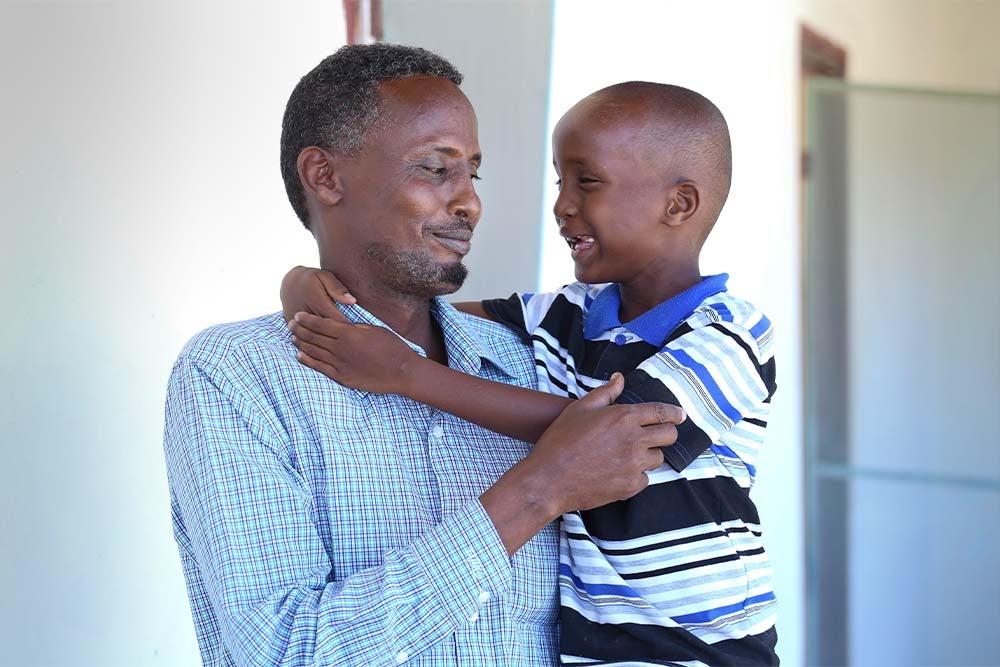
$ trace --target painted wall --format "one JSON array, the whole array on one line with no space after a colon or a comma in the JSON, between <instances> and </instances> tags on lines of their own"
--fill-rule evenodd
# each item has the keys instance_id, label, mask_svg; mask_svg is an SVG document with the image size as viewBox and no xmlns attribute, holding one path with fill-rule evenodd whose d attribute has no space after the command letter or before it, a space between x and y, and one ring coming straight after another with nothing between
<instances>
[{"instance_id":1,"label":"painted wall","mask_svg":"<svg viewBox=\"0 0 1000 667\"><path fill-rule=\"evenodd\" d=\"M228 1L112 0L100 2L6 2L0 5L0 70L5 100L0 109L0 305L7 321L0 331L0 510L3 545L0 578L0 664L21 667L123 667L200 664L171 524L162 448L163 400L170 367L185 340L204 326L278 310L278 281L290 265L315 261L314 244L288 206L278 169L278 144L283 106L298 77L343 43L344 28L339 2L300 0L277 4Z\"/></svg>"},{"instance_id":2,"label":"painted wall","mask_svg":"<svg viewBox=\"0 0 1000 667\"><path fill-rule=\"evenodd\" d=\"M1000 92L1000 50L997 46L996 32L1000 22L1000 3L980 0L796 0L796 11L802 20L845 48L848 53L848 78L855 82L914 87Z\"/></svg>"}]
</instances>

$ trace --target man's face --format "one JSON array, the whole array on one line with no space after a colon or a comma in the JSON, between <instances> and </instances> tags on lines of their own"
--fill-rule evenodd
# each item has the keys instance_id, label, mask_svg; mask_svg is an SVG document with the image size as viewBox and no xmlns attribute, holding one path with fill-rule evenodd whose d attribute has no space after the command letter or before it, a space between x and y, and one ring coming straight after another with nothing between
<instances>
[{"instance_id":1,"label":"man's face","mask_svg":"<svg viewBox=\"0 0 1000 667\"><path fill-rule=\"evenodd\" d=\"M335 258L336 272L341 275L349 265L353 280L368 280L373 287L422 298L454 292L463 284L467 271L461 260L469 251L472 234L481 214L481 204L473 186L481 160L475 113L465 95L452 83L444 78L417 76L380 84L382 114L368 134L358 155L338 166L343 194L332 235L318 236L322 246L327 238L338 247L320 249Z\"/></svg>"}]
</instances>

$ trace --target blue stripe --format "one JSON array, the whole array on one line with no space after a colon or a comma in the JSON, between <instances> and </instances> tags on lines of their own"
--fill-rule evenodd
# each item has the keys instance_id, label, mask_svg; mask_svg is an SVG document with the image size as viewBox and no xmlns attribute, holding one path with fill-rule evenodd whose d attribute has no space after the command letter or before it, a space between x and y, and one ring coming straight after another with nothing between
<instances>
[{"instance_id":1,"label":"blue stripe","mask_svg":"<svg viewBox=\"0 0 1000 667\"><path fill-rule=\"evenodd\" d=\"M760 321L754 327L750 329L750 333L756 338L759 338L765 331L771 327L771 323L767 317L762 315Z\"/></svg>"},{"instance_id":2,"label":"blue stripe","mask_svg":"<svg viewBox=\"0 0 1000 667\"><path fill-rule=\"evenodd\" d=\"M717 303L713 304L710 304L709 307L717 312L722 317L724 321L730 322L734 322L734 318L731 312L725 304L721 303Z\"/></svg>"},{"instance_id":3,"label":"blue stripe","mask_svg":"<svg viewBox=\"0 0 1000 667\"><path fill-rule=\"evenodd\" d=\"M748 606L774 600L775 596L773 592L769 592L746 599L744 602L704 611L680 616L673 617L673 620L681 624L692 623L705 623L710 622L721 616L740 611L744 609Z\"/></svg>"},{"instance_id":4,"label":"blue stripe","mask_svg":"<svg viewBox=\"0 0 1000 667\"><path fill-rule=\"evenodd\" d=\"M709 393L716 404L733 423L741 421L743 416L733 407L722 393L715 380L704 366L696 361L684 351L679 349L669 349L669 353L684 366L694 371L701 383Z\"/></svg>"},{"instance_id":5,"label":"blue stripe","mask_svg":"<svg viewBox=\"0 0 1000 667\"><path fill-rule=\"evenodd\" d=\"M709 448L715 453L724 457L735 459L742 463L748 471L751 477L755 477L756 472L756 468L742 460L733 450L728 447L723 445L714 444Z\"/></svg>"},{"instance_id":6,"label":"blue stripe","mask_svg":"<svg viewBox=\"0 0 1000 667\"><path fill-rule=\"evenodd\" d=\"M583 582L571 569L566 563L560 563L560 575L569 577L577 588L584 591L590 595L613 595L638 599L642 597L633 589L626 585L618 585L587 583Z\"/></svg>"},{"instance_id":7,"label":"blue stripe","mask_svg":"<svg viewBox=\"0 0 1000 667\"><path fill-rule=\"evenodd\" d=\"M527 306L529 302L534 295L534 293L523 293L521 296L522 301L525 306Z\"/></svg>"}]
</instances>

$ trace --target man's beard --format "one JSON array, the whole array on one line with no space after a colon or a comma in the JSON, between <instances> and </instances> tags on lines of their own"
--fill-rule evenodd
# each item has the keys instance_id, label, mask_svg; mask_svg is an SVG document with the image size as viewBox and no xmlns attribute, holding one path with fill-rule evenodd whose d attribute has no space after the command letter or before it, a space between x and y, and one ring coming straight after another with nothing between
<instances>
[{"instance_id":1,"label":"man's beard","mask_svg":"<svg viewBox=\"0 0 1000 667\"><path fill-rule=\"evenodd\" d=\"M379 274L387 287L406 295L428 299L441 295L453 293L463 285L468 273L467 267L460 261L451 262L442 264L435 261L429 250L395 250L385 244L373 243L367 248L367 256L369 260L380 266Z\"/></svg>"}]
</instances>

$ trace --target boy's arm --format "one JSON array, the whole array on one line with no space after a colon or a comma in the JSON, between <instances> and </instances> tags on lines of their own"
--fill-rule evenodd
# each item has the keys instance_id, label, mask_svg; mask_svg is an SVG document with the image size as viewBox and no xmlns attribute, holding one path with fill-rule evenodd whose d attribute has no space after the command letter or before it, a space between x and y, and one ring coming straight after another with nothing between
<instances>
[{"instance_id":1,"label":"boy's arm","mask_svg":"<svg viewBox=\"0 0 1000 667\"><path fill-rule=\"evenodd\" d=\"M379 327L343 323L305 313L297 313L290 325L301 362L341 384L365 391L403 395L504 435L534 443L573 400L566 398L478 378L437 363L416 353L394 333Z\"/></svg>"},{"instance_id":2,"label":"boy's arm","mask_svg":"<svg viewBox=\"0 0 1000 667\"><path fill-rule=\"evenodd\" d=\"M483 302L477 301L475 302L457 302L450 304L456 309L464 313L492 321L497 321L483 306Z\"/></svg>"}]
</instances>

